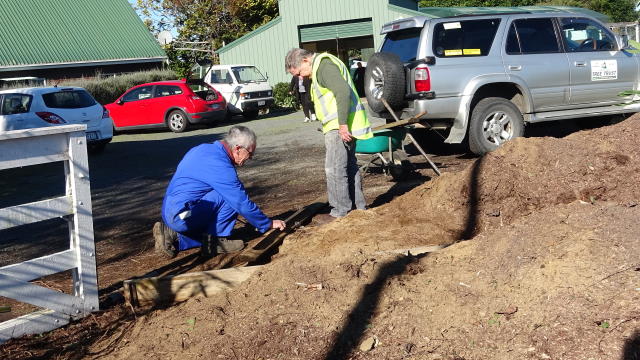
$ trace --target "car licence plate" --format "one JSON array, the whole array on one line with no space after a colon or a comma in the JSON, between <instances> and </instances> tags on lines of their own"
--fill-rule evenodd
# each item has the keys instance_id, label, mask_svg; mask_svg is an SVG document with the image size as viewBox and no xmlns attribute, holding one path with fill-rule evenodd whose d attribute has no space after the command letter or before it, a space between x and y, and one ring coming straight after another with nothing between
<instances>
[{"instance_id":1,"label":"car licence plate","mask_svg":"<svg viewBox=\"0 0 640 360\"><path fill-rule=\"evenodd\" d=\"M258 101L258 106L262 106L266 104L266 101Z\"/></svg>"},{"instance_id":2,"label":"car licence plate","mask_svg":"<svg viewBox=\"0 0 640 360\"><path fill-rule=\"evenodd\" d=\"M86 135L87 140L97 140L98 138L98 133L96 132L87 132Z\"/></svg>"}]
</instances>

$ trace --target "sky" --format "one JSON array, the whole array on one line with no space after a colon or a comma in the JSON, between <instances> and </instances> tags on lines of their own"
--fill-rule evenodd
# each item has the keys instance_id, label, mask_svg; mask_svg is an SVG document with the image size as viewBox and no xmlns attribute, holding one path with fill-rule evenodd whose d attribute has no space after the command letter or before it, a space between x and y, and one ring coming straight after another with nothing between
<instances>
[{"instance_id":1,"label":"sky","mask_svg":"<svg viewBox=\"0 0 640 360\"><path fill-rule=\"evenodd\" d=\"M157 22L161 20L160 18L160 14L152 14L151 19L155 22ZM128 1L135 11L135 9L137 1L135 0L128 0ZM173 28L169 30L175 39L176 35L177 37L177 29ZM136 11L136 14L137 12L139 17L140 15L141 14Z\"/></svg>"}]
</instances>

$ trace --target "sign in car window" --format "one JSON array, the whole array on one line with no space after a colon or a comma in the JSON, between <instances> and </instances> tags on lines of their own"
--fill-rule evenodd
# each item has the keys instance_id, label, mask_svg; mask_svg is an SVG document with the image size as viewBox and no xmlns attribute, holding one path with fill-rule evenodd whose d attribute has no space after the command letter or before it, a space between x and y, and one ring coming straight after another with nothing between
<instances>
[{"instance_id":1,"label":"sign in car window","mask_svg":"<svg viewBox=\"0 0 640 360\"><path fill-rule=\"evenodd\" d=\"M433 39L433 50L435 55L439 57L444 57L487 56L491 47L501 19L483 19L479 20L455 21L439 23L435 25Z\"/></svg>"}]
</instances>

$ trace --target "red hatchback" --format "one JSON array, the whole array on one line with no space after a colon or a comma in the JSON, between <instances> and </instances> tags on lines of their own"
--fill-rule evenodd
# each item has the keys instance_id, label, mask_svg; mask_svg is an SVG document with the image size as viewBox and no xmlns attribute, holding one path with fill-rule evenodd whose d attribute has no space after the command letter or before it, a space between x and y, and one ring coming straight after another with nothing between
<instances>
[{"instance_id":1,"label":"red hatchback","mask_svg":"<svg viewBox=\"0 0 640 360\"><path fill-rule=\"evenodd\" d=\"M155 127L167 127L172 131L177 133L185 131L192 124L208 123L224 119L226 114L226 102L222 95L212 87L204 83L188 83L184 80L174 80L149 83L136 86L128 90L113 103L106 105L116 130L137 129Z\"/></svg>"}]
</instances>

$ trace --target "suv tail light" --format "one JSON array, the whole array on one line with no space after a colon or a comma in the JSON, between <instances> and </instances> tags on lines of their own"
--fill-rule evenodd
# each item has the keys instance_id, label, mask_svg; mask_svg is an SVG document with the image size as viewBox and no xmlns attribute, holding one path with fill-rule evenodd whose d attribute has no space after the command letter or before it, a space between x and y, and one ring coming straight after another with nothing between
<instances>
[{"instance_id":1,"label":"suv tail light","mask_svg":"<svg viewBox=\"0 0 640 360\"><path fill-rule=\"evenodd\" d=\"M106 107L102 106L103 108L103 110L102 119L109 118L109 112Z\"/></svg>"},{"instance_id":2,"label":"suv tail light","mask_svg":"<svg viewBox=\"0 0 640 360\"><path fill-rule=\"evenodd\" d=\"M428 67L419 67L415 69L415 88L416 92L426 92L431 90L430 73Z\"/></svg>"},{"instance_id":3,"label":"suv tail light","mask_svg":"<svg viewBox=\"0 0 640 360\"><path fill-rule=\"evenodd\" d=\"M63 124L67 123L63 118L58 115L55 114L50 112L36 112L37 117L38 116L45 121L52 124Z\"/></svg>"}]
</instances>

